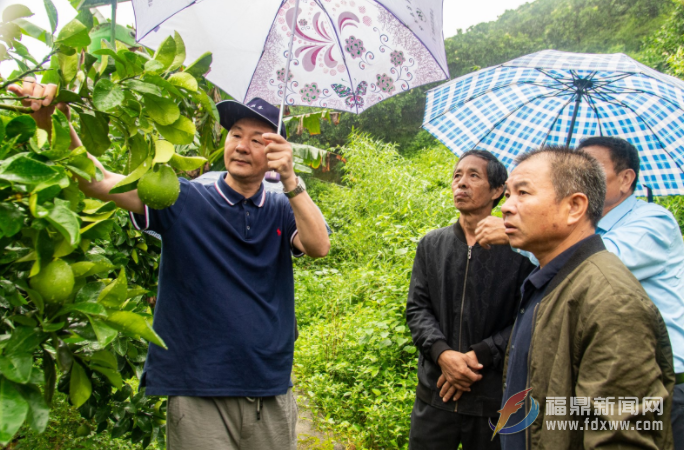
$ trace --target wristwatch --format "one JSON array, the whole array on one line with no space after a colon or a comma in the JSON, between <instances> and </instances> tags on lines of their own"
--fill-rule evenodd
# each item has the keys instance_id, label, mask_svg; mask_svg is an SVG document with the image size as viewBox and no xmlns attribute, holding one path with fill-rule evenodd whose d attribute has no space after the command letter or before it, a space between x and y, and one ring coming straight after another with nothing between
<instances>
[{"instance_id":1,"label":"wristwatch","mask_svg":"<svg viewBox=\"0 0 684 450\"><path fill-rule=\"evenodd\" d=\"M293 198L299 194L306 191L305 185L304 184L300 177L297 177L297 183L296 187L292 190L288 192L287 193L284 189L283 192L286 196L286 197L290 199Z\"/></svg>"}]
</instances>

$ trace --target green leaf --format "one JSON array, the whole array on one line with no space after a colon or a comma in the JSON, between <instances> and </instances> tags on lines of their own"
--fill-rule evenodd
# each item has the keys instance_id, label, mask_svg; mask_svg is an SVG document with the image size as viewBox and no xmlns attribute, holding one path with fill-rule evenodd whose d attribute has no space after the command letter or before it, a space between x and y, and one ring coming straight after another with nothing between
<instances>
[{"instance_id":1,"label":"green leaf","mask_svg":"<svg viewBox=\"0 0 684 450\"><path fill-rule=\"evenodd\" d=\"M0 372L8 379L20 384L25 384L30 380L33 362L32 354L28 353L20 353L6 356L0 356Z\"/></svg>"},{"instance_id":2,"label":"green leaf","mask_svg":"<svg viewBox=\"0 0 684 450\"><path fill-rule=\"evenodd\" d=\"M207 159L202 157L186 157L174 154L168 164L179 170L185 171L189 171L197 169L203 166L207 161Z\"/></svg>"},{"instance_id":3,"label":"green leaf","mask_svg":"<svg viewBox=\"0 0 684 450\"><path fill-rule=\"evenodd\" d=\"M55 363L53 359L51 354L45 350L43 350L43 362L42 366L44 373L45 382L44 387L44 397L47 404L51 403L55 388L56 384L56 372Z\"/></svg>"},{"instance_id":4,"label":"green leaf","mask_svg":"<svg viewBox=\"0 0 684 450\"><path fill-rule=\"evenodd\" d=\"M209 70L213 59L212 52L207 52L202 55L195 61L191 65L186 68L184 72L189 74L195 77L199 77L205 75Z\"/></svg>"},{"instance_id":5,"label":"green leaf","mask_svg":"<svg viewBox=\"0 0 684 450\"><path fill-rule=\"evenodd\" d=\"M167 70L170 72L174 71L181 67L185 60L186 56L185 50L185 46L184 42L178 32L174 32L174 40L176 45L175 52L175 56L173 61Z\"/></svg>"},{"instance_id":6,"label":"green leaf","mask_svg":"<svg viewBox=\"0 0 684 450\"><path fill-rule=\"evenodd\" d=\"M114 222L113 220L102 220L91 224L81 229L81 234L84 239L103 239L107 240L110 238L110 234L113 228Z\"/></svg>"},{"instance_id":7,"label":"green leaf","mask_svg":"<svg viewBox=\"0 0 684 450\"><path fill-rule=\"evenodd\" d=\"M108 345L118 336L119 332L111 327L101 320L89 316L89 320L99 343L102 347L106 347Z\"/></svg>"},{"instance_id":8,"label":"green leaf","mask_svg":"<svg viewBox=\"0 0 684 450\"><path fill-rule=\"evenodd\" d=\"M83 144L90 154L97 156L101 156L105 151L111 147L111 142L109 136L109 127L107 115L97 112L93 115L84 113L79 114L80 122L80 136Z\"/></svg>"},{"instance_id":9,"label":"green leaf","mask_svg":"<svg viewBox=\"0 0 684 450\"><path fill-rule=\"evenodd\" d=\"M9 237L13 236L21 230L26 216L21 208L17 204L2 202L0 205L0 231L2 231L2 235Z\"/></svg>"},{"instance_id":10,"label":"green leaf","mask_svg":"<svg viewBox=\"0 0 684 450\"><path fill-rule=\"evenodd\" d=\"M169 161L175 154L175 150L174 146L170 142L163 140L156 140L155 143L155 155L153 163L165 163Z\"/></svg>"},{"instance_id":11,"label":"green leaf","mask_svg":"<svg viewBox=\"0 0 684 450\"><path fill-rule=\"evenodd\" d=\"M81 277L87 273L95 264L95 263L88 261L82 261L75 263L71 264L71 268L75 278Z\"/></svg>"},{"instance_id":12,"label":"green leaf","mask_svg":"<svg viewBox=\"0 0 684 450\"><path fill-rule=\"evenodd\" d=\"M8 6L4 9L2 17L4 22L9 22L13 21L18 18L29 17L34 15L29 8L23 5L19 4L13 4Z\"/></svg>"},{"instance_id":13,"label":"green leaf","mask_svg":"<svg viewBox=\"0 0 684 450\"><path fill-rule=\"evenodd\" d=\"M90 181L96 178L97 171L93 161L88 156L84 147L78 147L72 151L72 152L67 163L67 167L78 175L87 180Z\"/></svg>"},{"instance_id":14,"label":"green leaf","mask_svg":"<svg viewBox=\"0 0 684 450\"><path fill-rule=\"evenodd\" d=\"M23 423L29 411L29 404L16 388L12 382L0 376L0 444L5 445L10 442Z\"/></svg>"},{"instance_id":15,"label":"green leaf","mask_svg":"<svg viewBox=\"0 0 684 450\"><path fill-rule=\"evenodd\" d=\"M163 65L164 69L168 68L174 61L176 54L176 44L174 38L171 36L169 36L160 44L155 54L153 59L159 62Z\"/></svg>"},{"instance_id":16,"label":"green leaf","mask_svg":"<svg viewBox=\"0 0 684 450\"><path fill-rule=\"evenodd\" d=\"M96 108L102 111L108 111L121 105L124 99L124 94L122 90L110 80L106 78L101 78L95 85L93 92L93 103L95 104Z\"/></svg>"},{"instance_id":17,"label":"green leaf","mask_svg":"<svg viewBox=\"0 0 684 450\"><path fill-rule=\"evenodd\" d=\"M303 126L308 129L310 135L317 135L321 133L320 125L321 117L321 113L311 113L313 114L308 114L303 117Z\"/></svg>"},{"instance_id":18,"label":"green leaf","mask_svg":"<svg viewBox=\"0 0 684 450\"><path fill-rule=\"evenodd\" d=\"M168 126L163 126L156 123L155 126L162 136L173 144L176 145L184 145L191 144L193 141L195 136L196 130L194 123L189 119L181 115L174 123Z\"/></svg>"},{"instance_id":19,"label":"green leaf","mask_svg":"<svg viewBox=\"0 0 684 450\"><path fill-rule=\"evenodd\" d=\"M46 429L49 417L49 409L40 388L34 384L29 385L16 386L29 406L29 411L26 419L31 429L38 433L42 433Z\"/></svg>"},{"instance_id":20,"label":"green leaf","mask_svg":"<svg viewBox=\"0 0 684 450\"><path fill-rule=\"evenodd\" d=\"M48 208L49 214L44 218L57 229L72 246L77 245L80 241L80 227L78 217L69 207L69 202L58 198L55 201L54 205Z\"/></svg>"},{"instance_id":21,"label":"green leaf","mask_svg":"<svg viewBox=\"0 0 684 450\"><path fill-rule=\"evenodd\" d=\"M47 336L37 328L23 327L16 327L12 332L11 336L4 348L4 355L10 355L20 353L29 353L39 346L45 338Z\"/></svg>"},{"instance_id":22,"label":"green leaf","mask_svg":"<svg viewBox=\"0 0 684 450\"><path fill-rule=\"evenodd\" d=\"M154 331L145 317L129 311L117 311L113 312L110 312L108 317L105 320L110 326L134 337L141 337L154 344L166 349L166 345L163 341Z\"/></svg>"},{"instance_id":23,"label":"green leaf","mask_svg":"<svg viewBox=\"0 0 684 450\"><path fill-rule=\"evenodd\" d=\"M77 294L75 299L75 303L88 302L97 302L100 292L105 288L104 283L100 282L91 282L82 287ZM96 268L94 267L84 274L87 276ZM92 264L100 264L95 262ZM98 273L97 271L92 274Z\"/></svg>"},{"instance_id":24,"label":"green leaf","mask_svg":"<svg viewBox=\"0 0 684 450\"><path fill-rule=\"evenodd\" d=\"M52 160L59 160L64 158L71 152L70 148L71 142L70 127L66 115L56 108L52 117L51 149L40 154Z\"/></svg>"},{"instance_id":25,"label":"green leaf","mask_svg":"<svg viewBox=\"0 0 684 450\"><path fill-rule=\"evenodd\" d=\"M109 381L116 389L121 389L123 382L122 376L115 370L109 368L105 368L97 365L91 365L90 368L104 375Z\"/></svg>"},{"instance_id":26,"label":"green leaf","mask_svg":"<svg viewBox=\"0 0 684 450\"><path fill-rule=\"evenodd\" d=\"M50 23L50 27L53 34L55 33L58 23L58 12L55 6L51 0L44 0L44 4Z\"/></svg>"},{"instance_id":27,"label":"green leaf","mask_svg":"<svg viewBox=\"0 0 684 450\"><path fill-rule=\"evenodd\" d=\"M31 117L27 115L21 115L13 119L6 125L5 129L6 137L10 139L18 135L17 143L22 143L26 142L35 134L37 127L35 120Z\"/></svg>"},{"instance_id":28,"label":"green leaf","mask_svg":"<svg viewBox=\"0 0 684 450\"><path fill-rule=\"evenodd\" d=\"M18 18L13 21L13 24L18 25L22 33L26 35L36 39L50 46L52 45L51 39L51 35L45 30L39 27L33 23L22 18Z\"/></svg>"},{"instance_id":29,"label":"green leaf","mask_svg":"<svg viewBox=\"0 0 684 450\"><path fill-rule=\"evenodd\" d=\"M152 156L148 156L138 167L125 178L119 182L111 189L109 193L112 194L126 192L135 189L135 183L148 171L152 168L153 164L152 162L153 160ZM0 177L2 176L0 173Z\"/></svg>"},{"instance_id":30,"label":"green leaf","mask_svg":"<svg viewBox=\"0 0 684 450\"><path fill-rule=\"evenodd\" d=\"M152 75L157 75L161 74L164 70L164 65L160 62L156 60L152 59L151 59L144 64L144 69L145 73Z\"/></svg>"},{"instance_id":31,"label":"green leaf","mask_svg":"<svg viewBox=\"0 0 684 450\"><path fill-rule=\"evenodd\" d=\"M143 100L147 114L158 124L166 126L167 125L171 125L179 119L180 115L180 111L176 103L169 99L148 94L143 95Z\"/></svg>"},{"instance_id":32,"label":"green leaf","mask_svg":"<svg viewBox=\"0 0 684 450\"><path fill-rule=\"evenodd\" d=\"M90 397L92 393L92 387L91 382L84 369L78 362L74 361L71 371L69 394L71 401L76 409L84 404Z\"/></svg>"},{"instance_id":33,"label":"green leaf","mask_svg":"<svg viewBox=\"0 0 684 450\"><path fill-rule=\"evenodd\" d=\"M127 288L127 281L124 269L121 269L118 278L103 289L98 298L98 302L107 307L112 308L117 308L126 300Z\"/></svg>"},{"instance_id":34,"label":"green leaf","mask_svg":"<svg viewBox=\"0 0 684 450\"><path fill-rule=\"evenodd\" d=\"M215 103L204 91L200 90L193 96L193 100L197 103L201 104L205 110L212 116L214 120L218 122L220 119Z\"/></svg>"},{"instance_id":35,"label":"green leaf","mask_svg":"<svg viewBox=\"0 0 684 450\"><path fill-rule=\"evenodd\" d=\"M88 46L91 42L89 35L88 28L78 20L75 19L68 23L61 29L55 42L57 44L72 47L83 47Z\"/></svg>"},{"instance_id":36,"label":"green leaf","mask_svg":"<svg viewBox=\"0 0 684 450\"><path fill-rule=\"evenodd\" d=\"M74 303L64 306L60 310L55 316L56 317L73 312L79 312L87 315L102 316L107 316L107 311L101 304L97 303L85 302L81 302L79 303Z\"/></svg>"},{"instance_id":37,"label":"green leaf","mask_svg":"<svg viewBox=\"0 0 684 450\"><path fill-rule=\"evenodd\" d=\"M161 97L163 94L160 88L153 84L140 81L141 80L127 80L124 84L127 88L132 90L141 94L148 94L156 96Z\"/></svg>"},{"instance_id":38,"label":"green leaf","mask_svg":"<svg viewBox=\"0 0 684 450\"><path fill-rule=\"evenodd\" d=\"M103 367L116 370L118 368L118 364L116 356L110 352L105 350L101 350L94 353L93 354L90 359L90 364L93 365L94 364Z\"/></svg>"},{"instance_id":39,"label":"green leaf","mask_svg":"<svg viewBox=\"0 0 684 450\"><path fill-rule=\"evenodd\" d=\"M168 79L168 81L175 86L180 87L192 92L196 92L198 89L198 84L196 79L191 75L185 72L181 72L171 75Z\"/></svg>"},{"instance_id":40,"label":"green leaf","mask_svg":"<svg viewBox=\"0 0 684 450\"><path fill-rule=\"evenodd\" d=\"M29 157L27 153L21 153L4 161L0 165L0 178L14 183L30 185L35 185L53 179L58 172L53 168L43 163Z\"/></svg>"},{"instance_id":41,"label":"green leaf","mask_svg":"<svg viewBox=\"0 0 684 450\"><path fill-rule=\"evenodd\" d=\"M71 82L77 74L78 68L78 53L68 55L62 52L57 53L58 58L59 67L62 73L64 80L67 84Z\"/></svg>"},{"instance_id":42,"label":"green leaf","mask_svg":"<svg viewBox=\"0 0 684 450\"><path fill-rule=\"evenodd\" d=\"M66 89L61 89L58 94L53 101L53 103L58 103L62 102L69 103L77 103L82 104L83 100L80 95L74 92L70 91Z\"/></svg>"},{"instance_id":43,"label":"green leaf","mask_svg":"<svg viewBox=\"0 0 684 450\"><path fill-rule=\"evenodd\" d=\"M130 159L127 172L126 173L130 172L132 168L137 168L149 155L149 148L147 142L142 135L137 133L128 139L128 148L130 156Z\"/></svg>"}]
</instances>

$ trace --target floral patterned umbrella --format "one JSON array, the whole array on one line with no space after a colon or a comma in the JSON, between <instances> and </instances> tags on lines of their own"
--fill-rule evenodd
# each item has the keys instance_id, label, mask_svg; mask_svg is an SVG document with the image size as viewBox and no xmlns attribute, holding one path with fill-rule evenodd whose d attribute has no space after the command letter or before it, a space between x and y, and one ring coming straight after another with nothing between
<instances>
[{"instance_id":1,"label":"floral patterned umbrella","mask_svg":"<svg viewBox=\"0 0 684 450\"><path fill-rule=\"evenodd\" d=\"M442 31L442 0L251 0L247 2L219 0L132 0L136 16L137 39L144 45L155 48L176 31L184 38L187 61L192 61L208 51L213 53L212 71L205 77L242 102L258 97L275 104L315 106L359 113L373 105L394 95L420 85L449 78Z\"/></svg>"}]
</instances>

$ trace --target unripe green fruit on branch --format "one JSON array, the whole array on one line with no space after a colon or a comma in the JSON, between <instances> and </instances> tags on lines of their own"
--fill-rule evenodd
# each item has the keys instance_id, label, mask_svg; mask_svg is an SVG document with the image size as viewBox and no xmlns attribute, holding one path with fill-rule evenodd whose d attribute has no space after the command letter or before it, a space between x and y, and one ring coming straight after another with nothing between
<instances>
[{"instance_id":1,"label":"unripe green fruit on branch","mask_svg":"<svg viewBox=\"0 0 684 450\"><path fill-rule=\"evenodd\" d=\"M179 196L180 190L180 183L173 169L169 166L165 165L160 165L158 169L147 173L139 180L137 188L139 197L144 204L154 209L164 209L174 204Z\"/></svg>"},{"instance_id":2,"label":"unripe green fruit on branch","mask_svg":"<svg viewBox=\"0 0 684 450\"><path fill-rule=\"evenodd\" d=\"M73 289L75 280L73 272L69 264L62 260L57 259L46 266L36 275L30 279L29 283L32 288L40 294L45 302L55 304L61 304L69 297Z\"/></svg>"}]
</instances>

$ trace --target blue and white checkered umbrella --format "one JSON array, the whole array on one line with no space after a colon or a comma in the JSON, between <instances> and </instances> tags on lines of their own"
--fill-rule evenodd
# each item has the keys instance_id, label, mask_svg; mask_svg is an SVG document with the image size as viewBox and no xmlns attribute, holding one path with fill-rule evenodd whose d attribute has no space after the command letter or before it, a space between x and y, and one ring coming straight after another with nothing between
<instances>
[{"instance_id":1,"label":"blue and white checkered umbrella","mask_svg":"<svg viewBox=\"0 0 684 450\"><path fill-rule=\"evenodd\" d=\"M645 195L648 186L656 196L684 194L684 82L649 68L622 54L580 54L545 50L457 78L428 92L425 116L423 127L435 136L457 155L474 148L489 150L510 168L517 154L548 144L576 146L581 139L591 136L618 136L628 140L640 150L641 170L637 195Z\"/></svg>"}]
</instances>

